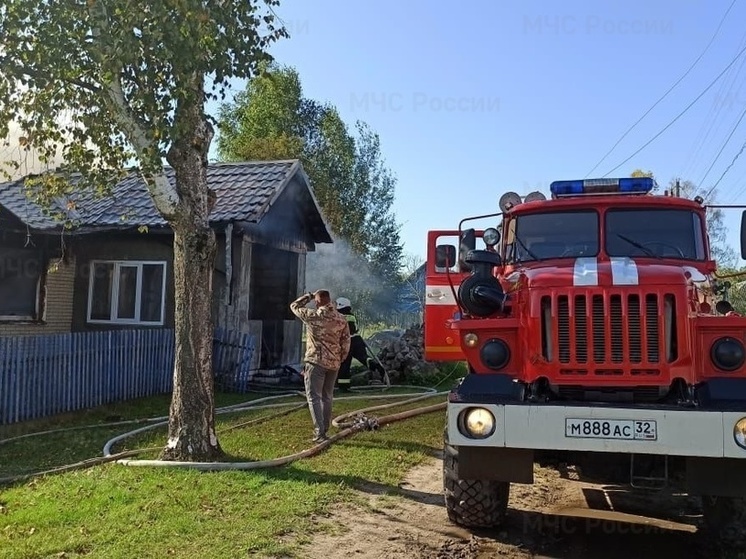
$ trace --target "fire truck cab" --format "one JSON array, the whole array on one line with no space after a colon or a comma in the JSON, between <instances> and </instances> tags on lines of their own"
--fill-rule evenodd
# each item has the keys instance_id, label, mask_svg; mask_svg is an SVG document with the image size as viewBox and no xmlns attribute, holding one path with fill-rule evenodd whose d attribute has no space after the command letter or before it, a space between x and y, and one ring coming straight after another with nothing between
<instances>
[{"instance_id":1,"label":"fire truck cab","mask_svg":"<svg viewBox=\"0 0 746 559\"><path fill-rule=\"evenodd\" d=\"M681 464L688 494L702 495L705 523L719 531L730 529L725 521L743 523L741 502L746 492L746 319L733 311L711 258L703 201L654 194L655 182L647 177L552 182L550 200L537 191L524 198L509 192L500 199L500 213L464 219L457 230L429 231L425 302L425 359L436 361L466 360L469 372L448 396L444 449L444 494L450 520L466 527L499 526L506 512L511 483L532 483L534 457L544 451L616 455L625 459L635 485L635 461L657 456L665 462L666 478L672 463ZM461 228L465 221L492 218L495 225L482 230ZM742 257L746 258L745 231L741 228Z\"/></svg>"}]
</instances>

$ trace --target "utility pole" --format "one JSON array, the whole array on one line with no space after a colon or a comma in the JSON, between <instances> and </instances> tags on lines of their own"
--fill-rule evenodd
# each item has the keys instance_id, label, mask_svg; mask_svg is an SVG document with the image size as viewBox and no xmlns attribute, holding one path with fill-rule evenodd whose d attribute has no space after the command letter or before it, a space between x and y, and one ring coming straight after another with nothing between
<instances>
[{"instance_id":1,"label":"utility pole","mask_svg":"<svg viewBox=\"0 0 746 559\"><path fill-rule=\"evenodd\" d=\"M676 197L680 197L680 179L677 178L676 181L675 189Z\"/></svg>"}]
</instances>

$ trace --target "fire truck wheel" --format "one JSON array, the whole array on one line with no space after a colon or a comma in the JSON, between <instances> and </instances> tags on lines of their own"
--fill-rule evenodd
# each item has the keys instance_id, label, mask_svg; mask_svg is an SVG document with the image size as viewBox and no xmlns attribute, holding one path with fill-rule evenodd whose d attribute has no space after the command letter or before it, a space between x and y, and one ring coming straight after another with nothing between
<instances>
[{"instance_id":1,"label":"fire truck wheel","mask_svg":"<svg viewBox=\"0 0 746 559\"><path fill-rule=\"evenodd\" d=\"M746 539L746 498L703 496L702 503L704 527L710 537L715 541L728 546L736 545L740 546Z\"/></svg>"},{"instance_id":2,"label":"fire truck wheel","mask_svg":"<svg viewBox=\"0 0 746 559\"><path fill-rule=\"evenodd\" d=\"M501 524L505 518L509 497L510 484L506 482L501 482L489 480L465 480L457 478L458 462L458 447L449 445L446 437L444 444L443 476L445 503L449 519L453 522L468 528L482 528L495 527Z\"/></svg>"}]
</instances>

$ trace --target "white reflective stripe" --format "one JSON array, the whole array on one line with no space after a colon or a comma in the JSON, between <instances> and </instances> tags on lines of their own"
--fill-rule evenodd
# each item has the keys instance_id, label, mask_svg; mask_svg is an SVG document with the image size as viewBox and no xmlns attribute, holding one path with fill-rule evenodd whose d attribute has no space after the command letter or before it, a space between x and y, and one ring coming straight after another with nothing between
<instances>
[{"instance_id":1,"label":"white reflective stripe","mask_svg":"<svg viewBox=\"0 0 746 559\"><path fill-rule=\"evenodd\" d=\"M425 304L428 305L456 305L456 301L450 286L437 286L427 285L425 292L426 297Z\"/></svg>"},{"instance_id":2,"label":"white reflective stripe","mask_svg":"<svg viewBox=\"0 0 746 559\"><path fill-rule=\"evenodd\" d=\"M610 258L613 285L638 285L639 283L638 272L636 264L631 258L628 257Z\"/></svg>"},{"instance_id":3,"label":"white reflective stripe","mask_svg":"<svg viewBox=\"0 0 746 559\"><path fill-rule=\"evenodd\" d=\"M573 272L573 286L598 286L598 272L597 259L594 257L581 257L576 259Z\"/></svg>"}]
</instances>

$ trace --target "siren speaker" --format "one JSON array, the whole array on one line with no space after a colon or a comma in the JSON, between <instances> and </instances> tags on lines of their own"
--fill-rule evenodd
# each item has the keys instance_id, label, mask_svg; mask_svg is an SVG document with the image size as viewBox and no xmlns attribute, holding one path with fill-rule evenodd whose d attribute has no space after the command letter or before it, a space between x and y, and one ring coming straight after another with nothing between
<instances>
[{"instance_id":1,"label":"siren speaker","mask_svg":"<svg viewBox=\"0 0 746 559\"><path fill-rule=\"evenodd\" d=\"M518 194L514 192L507 192L502 195L499 201L499 206L502 212L507 212L511 208L521 204L522 200Z\"/></svg>"},{"instance_id":2,"label":"siren speaker","mask_svg":"<svg viewBox=\"0 0 746 559\"><path fill-rule=\"evenodd\" d=\"M541 192L539 191L535 191L530 193L524 198L524 203L526 203L536 201L544 201L548 198Z\"/></svg>"}]
</instances>

